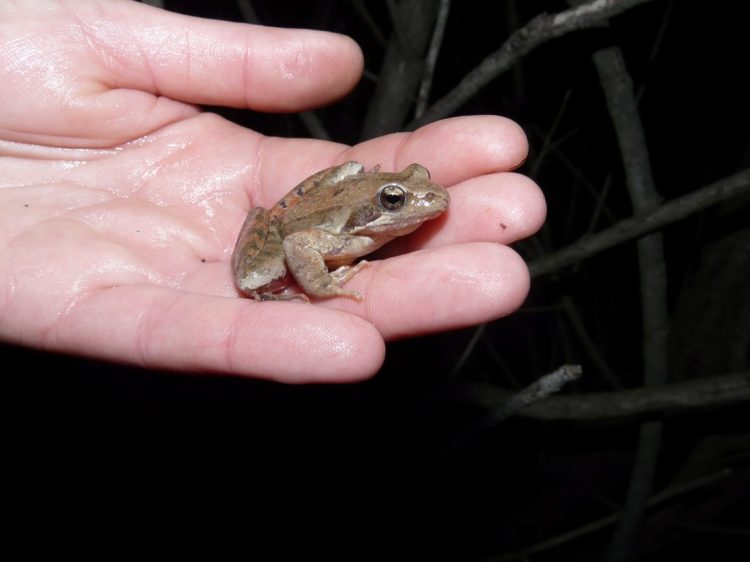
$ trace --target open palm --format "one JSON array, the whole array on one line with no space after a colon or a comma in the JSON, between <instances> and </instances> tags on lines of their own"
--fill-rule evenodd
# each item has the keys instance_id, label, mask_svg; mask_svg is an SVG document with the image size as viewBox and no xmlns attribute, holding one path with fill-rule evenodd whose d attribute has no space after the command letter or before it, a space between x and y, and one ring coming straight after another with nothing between
<instances>
[{"instance_id":1,"label":"open palm","mask_svg":"<svg viewBox=\"0 0 750 562\"><path fill-rule=\"evenodd\" d=\"M166 369L242 374L293 382L357 380L375 373L383 360L384 340L470 325L505 315L521 305L529 286L525 264L505 245L535 232L545 217L544 199L532 181L511 172L526 156L525 138L515 123L496 117L464 117L437 122L412 133L394 134L351 147L330 142L266 137L199 110L192 103L238 106L270 111L298 111L342 97L356 82L363 66L360 50L347 37L321 32L279 29L189 18L127 1L59 3L50 0L22 10L15 2L0 5L0 173L0 339L19 344ZM346 286L365 294L362 303L340 297L312 304L254 301L238 296L228 263L237 233L250 206L271 206L294 185L317 170L348 160L393 171L417 161L430 169L433 179L451 189L451 207L447 214L388 246Z\"/></svg>"}]
</instances>

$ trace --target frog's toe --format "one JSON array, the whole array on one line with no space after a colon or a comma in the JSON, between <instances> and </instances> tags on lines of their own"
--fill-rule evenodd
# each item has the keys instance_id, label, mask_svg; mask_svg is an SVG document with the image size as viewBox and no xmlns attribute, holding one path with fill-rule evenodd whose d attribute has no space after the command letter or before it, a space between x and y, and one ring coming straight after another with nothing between
<instances>
[{"instance_id":1,"label":"frog's toe","mask_svg":"<svg viewBox=\"0 0 750 562\"><path fill-rule=\"evenodd\" d=\"M352 298L359 302L361 302L363 298L362 294L356 291L352 291L343 289L339 287L339 290L335 292L332 296L340 296Z\"/></svg>"},{"instance_id":2,"label":"frog's toe","mask_svg":"<svg viewBox=\"0 0 750 562\"><path fill-rule=\"evenodd\" d=\"M325 298L344 297L352 298L358 301L361 301L363 297L359 292L345 289L334 279L332 278L330 283L312 293L314 297L325 299Z\"/></svg>"},{"instance_id":3,"label":"frog's toe","mask_svg":"<svg viewBox=\"0 0 750 562\"><path fill-rule=\"evenodd\" d=\"M345 291L345 296L347 296L356 300L360 302L363 300L363 296L360 292L354 291Z\"/></svg>"},{"instance_id":4,"label":"frog's toe","mask_svg":"<svg viewBox=\"0 0 750 562\"><path fill-rule=\"evenodd\" d=\"M353 266L346 265L338 268L334 271L330 272L331 276L338 285L343 285L348 281L362 269L367 266L369 262L362 260Z\"/></svg>"}]
</instances>

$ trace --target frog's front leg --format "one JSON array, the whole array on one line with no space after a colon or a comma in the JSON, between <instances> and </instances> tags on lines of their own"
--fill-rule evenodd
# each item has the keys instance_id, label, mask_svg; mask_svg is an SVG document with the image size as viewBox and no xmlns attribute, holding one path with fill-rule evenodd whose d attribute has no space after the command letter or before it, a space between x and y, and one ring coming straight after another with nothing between
<instances>
[{"instance_id":1,"label":"frog's front leg","mask_svg":"<svg viewBox=\"0 0 750 562\"><path fill-rule=\"evenodd\" d=\"M297 282L306 294L320 298L328 298L338 296L345 296L359 300L363 298L358 292L345 290L342 286L368 262L363 261L354 266L345 265L330 273L325 261L345 263L367 252L361 249L373 243L368 237L339 234L335 235L319 229L312 228L291 234L284 238L283 247L289 269Z\"/></svg>"}]
</instances>

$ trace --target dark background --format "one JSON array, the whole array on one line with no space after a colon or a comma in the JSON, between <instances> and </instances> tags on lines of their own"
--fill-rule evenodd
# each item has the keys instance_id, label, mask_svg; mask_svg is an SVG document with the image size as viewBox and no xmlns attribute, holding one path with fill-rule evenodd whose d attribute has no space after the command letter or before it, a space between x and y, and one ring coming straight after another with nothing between
<instances>
[{"instance_id":1,"label":"dark background","mask_svg":"<svg viewBox=\"0 0 750 562\"><path fill-rule=\"evenodd\" d=\"M188 546L209 539L215 545L240 544L251 559L270 546L280 559L302 554L357 560L410 557L421 559L478 560L520 549L611 514L622 506L633 462L639 419L555 422L516 418L497 424L487 423L488 406L475 397L484 388L519 389L565 362L583 365L584 378L566 387L566 394L615 390L580 342L564 302L571 305L620 386L633 389L643 383L638 260L632 241L534 281L526 307L513 316L488 324L469 351L476 328L389 344L386 364L372 382L345 386L286 386L249 380L153 372L9 347L0 348L7 368L10 442L5 461L14 469L10 487L21 494L15 521L73 544L88 537L116 535L124 544L153 534ZM750 160L746 21L736 1L707 3L654 1L612 19L610 29L572 33L542 45L471 98L457 114L495 113L517 120L528 133L532 153L522 172L532 175L548 197L549 219L541 233L516 247L530 261L571 244L587 232L601 230L632 214L618 147L591 55L597 49L611 44L621 47L637 91L656 187L665 199L674 199L745 168ZM636 549L637 560L698 559L745 560L749 544L750 422L747 402L650 416L665 423L653 492L731 469L731 473L648 511ZM705 210L664 229L670 322L670 382L747 370L749 353L736 354L737 342L747 342L750 266L747 197ZM355 38L365 51L367 75L349 97L316 113L334 141L357 143L385 52L350 1L253 1L261 24L333 30ZM442 97L515 29L540 13L566 10L564 2L453 2L434 82L432 100ZM210 108L233 120L273 136L310 136L299 117ZM531 558L555 560L603 560L613 529L612 525ZM234 1L166 1L166 9L212 18L243 20ZM384 2L363 3L386 38L393 27Z\"/></svg>"}]
</instances>

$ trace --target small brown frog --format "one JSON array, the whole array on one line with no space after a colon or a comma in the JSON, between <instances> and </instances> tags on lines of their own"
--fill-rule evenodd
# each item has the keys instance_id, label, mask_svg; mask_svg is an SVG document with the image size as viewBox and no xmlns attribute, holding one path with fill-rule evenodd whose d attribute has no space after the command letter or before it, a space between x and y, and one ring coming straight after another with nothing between
<instances>
[{"instance_id":1,"label":"small brown frog","mask_svg":"<svg viewBox=\"0 0 750 562\"><path fill-rule=\"evenodd\" d=\"M449 204L449 193L442 187L430 181L428 170L419 164L412 164L399 173L380 172L377 167L366 173L362 164L351 161L321 171L304 180L269 210L259 207L251 209L241 229L232 256L232 266L237 286L246 294L258 300L309 300L304 294L278 294L287 286L289 272L306 295L318 298L345 296L361 300L361 294L341 287L367 263L363 260L352 266L354 260L371 252L397 237L411 233L425 221L436 217L445 211Z\"/></svg>"}]
</instances>

